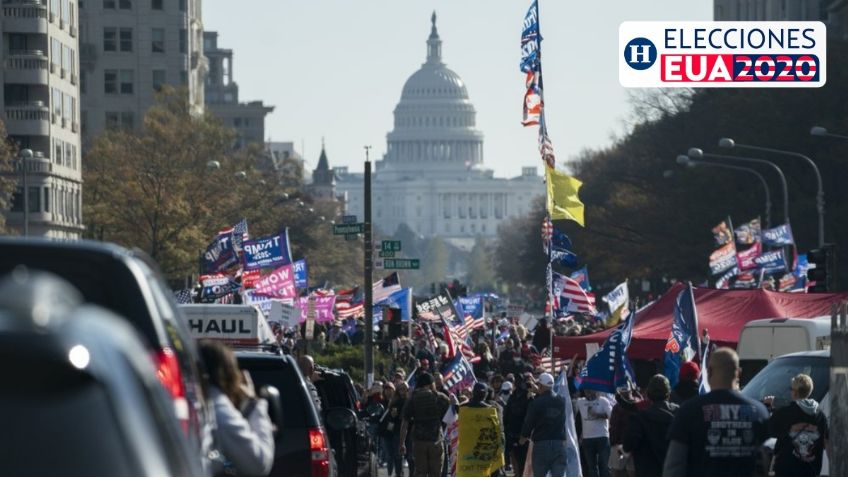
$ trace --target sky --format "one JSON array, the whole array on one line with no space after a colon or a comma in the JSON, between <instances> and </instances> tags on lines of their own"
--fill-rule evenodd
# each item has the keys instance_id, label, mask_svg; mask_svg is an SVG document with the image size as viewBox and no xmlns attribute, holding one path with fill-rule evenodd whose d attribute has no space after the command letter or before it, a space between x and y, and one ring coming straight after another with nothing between
<instances>
[{"instance_id":1,"label":"sky","mask_svg":"<svg viewBox=\"0 0 848 477\"><path fill-rule=\"evenodd\" d=\"M206 31L219 31L219 47L234 50L233 72L240 89L240 101L262 100L276 109L266 118L266 139L294 142L311 169L317 162L323 137L331 167L347 166L353 171L362 170L366 145L372 145L371 159L382 157L404 82L425 60L431 13L436 10L444 63L462 77L477 112L477 126L484 134L484 165L501 177L519 176L522 166L541 166L536 144L536 129L521 127L524 80L519 70L521 26L530 0L237 0L203 0L203 21ZM586 149L603 148L626 132L626 123L631 117L627 90L618 84L618 27L622 21L711 20L712 0L540 0L540 11L547 125L559 161L566 161Z\"/></svg>"}]
</instances>

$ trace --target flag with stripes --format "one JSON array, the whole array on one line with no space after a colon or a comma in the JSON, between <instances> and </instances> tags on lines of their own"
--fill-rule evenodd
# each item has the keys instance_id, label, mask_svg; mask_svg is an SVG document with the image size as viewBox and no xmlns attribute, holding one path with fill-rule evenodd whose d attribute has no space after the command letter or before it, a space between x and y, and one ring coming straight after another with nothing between
<instances>
[{"instance_id":1,"label":"flag with stripes","mask_svg":"<svg viewBox=\"0 0 848 477\"><path fill-rule=\"evenodd\" d=\"M458 352L467 358L471 364L479 362L481 358L476 354L468 339L467 334L462 337L461 327L456 327L446 320L442 319L445 341L448 347L448 358L453 358Z\"/></svg>"},{"instance_id":2,"label":"flag with stripes","mask_svg":"<svg viewBox=\"0 0 848 477\"><path fill-rule=\"evenodd\" d=\"M595 304L595 297L592 293L585 291L577 281L569 277L553 272L554 304L555 308L562 312L576 312L597 315L597 310Z\"/></svg>"},{"instance_id":3,"label":"flag with stripes","mask_svg":"<svg viewBox=\"0 0 848 477\"><path fill-rule=\"evenodd\" d=\"M375 304L387 299L388 297L402 288L399 281L399 277L397 272L394 272L384 278L374 283L372 289L373 293L372 302Z\"/></svg>"},{"instance_id":4,"label":"flag with stripes","mask_svg":"<svg viewBox=\"0 0 848 477\"><path fill-rule=\"evenodd\" d=\"M447 477L453 477L456 475L456 470L458 453L459 427L459 421L458 416L454 406L451 406L442 421L446 425L445 438L448 453L447 456Z\"/></svg>"},{"instance_id":5,"label":"flag with stripes","mask_svg":"<svg viewBox=\"0 0 848 477\"><path fill-rule=\"evenodd\" d=\"M460 353L455 355L454 358L444 364L441 371L444 377L444 382L449 391L454 394L458 394L463 390L473 385L477 381L473 372L473 368L464 355Z\"/></svg>"},{"instance_id":6,"label":"flag with stripes","mask_svg":"<svg viewBox=\"0 0 848 477\"><path fill-rule=\"evenodd\" d=\"M233 240L238 250L242 250L242 243L250 239L249 237L248 226L246 219L242 218L244 219L241 220L233 226Z\"/></svg>"},{"instance_id":7,"label":"flag with stripes","mask_svg":"<svg viewBox=\"0 0 848 477\"><path fill-rule=\"evenodd\" d=\"M539 122L540 124L538 143L539 151L542 159L549 168L555 168L556 158L552 142L548 134L545 119L543 112L540 112Z\"/></svg>"}]
</instances>

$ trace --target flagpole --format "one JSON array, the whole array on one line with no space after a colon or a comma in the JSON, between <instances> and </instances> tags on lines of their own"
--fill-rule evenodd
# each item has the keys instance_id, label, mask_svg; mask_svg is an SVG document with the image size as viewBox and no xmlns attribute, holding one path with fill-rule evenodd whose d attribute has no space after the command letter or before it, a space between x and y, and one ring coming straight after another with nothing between
<instances>
[{"instance_id":1,"label":"flagpole","mask_svg":"<svg viewBox=\"0 0 848 477\"><path fill-rule=\"evenodd\" d=\"M371 201L371 166L369 155L371 146L364 146L366 156L364 166L364 252L365 322L364 368L366 389L370 389L374 379L373 354L373 282L372 271L373 263Z\"/></svg>"}]
</instances>

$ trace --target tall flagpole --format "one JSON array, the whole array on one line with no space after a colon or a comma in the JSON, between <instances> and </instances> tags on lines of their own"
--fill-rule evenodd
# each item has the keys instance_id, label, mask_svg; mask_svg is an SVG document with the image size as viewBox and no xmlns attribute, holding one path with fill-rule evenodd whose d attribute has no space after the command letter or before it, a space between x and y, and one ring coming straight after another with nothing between
<instances>
[{"instance_id":1,"label":"tall flagpole","mask_svg":"<svg viewBox=\"0 0 848 477\"><path fill-rule=\"evenodd\" d=\"M366 388L370 389L374 379L373 352L373 279L372 275L373 259L371 203L371 165L369 155L371 146L364 146L366 157L364 165L364 261L365 323L364 371L366 384Z\"/></svg>"}]
</instances>

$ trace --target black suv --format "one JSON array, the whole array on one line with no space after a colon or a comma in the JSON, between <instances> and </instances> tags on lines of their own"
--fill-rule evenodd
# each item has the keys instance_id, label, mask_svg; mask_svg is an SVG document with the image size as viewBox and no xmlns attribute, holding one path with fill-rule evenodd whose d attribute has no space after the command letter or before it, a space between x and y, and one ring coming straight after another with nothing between
<instances>
[{"instance_id":1,"label":"black suv","mask_svg":"<svg viewBox=\"0 0 848 477\"><path fill-rule=\"evenodd\" d=\"M321 378L314 382L320 398L330 442L339 471L339 477L360 477L377 475L377 458L374 444L367 430L367 423L360 416L361 399L354 387L351 379L345 371L316 366L316 372Z\"/></svg>"},{"instance_id":2,"label":"black suv","mask_svg":"<svg viewBox=\"0 0 848 477\"><path fill-rule=\"evenodd\" d=\"M269 476L290 477L328 477L336 475L331 462L327 436L295 360L290 356L277 349L271 347L259 348L236 348L235 352L240 368L248 371L257 389L269 385L280 391L281 416L270 416L280 424L275 435L275 462ZM273 415L273 408L269 409Z\"/></svg>"},{"instance_id":3,"label":"black suv","mask_svg":"<svg viewBox=\"0 0 848 477\"><path fill-rule=\"evenodd\" d=\"M30 270L46 271L66 280L80 292L84 301L107 309L126 319L142 336L160 381L171 396L176 414L185 433L205 466L210 467L208 459L212 453L214 416L203 395L200 368L194 343L184 326L184 321L171 293L162 280L154 262L141 252L130 251L115 245L89 241L62 242L30 238L0 238L0 275L4 275L22 266Z\"/></svg>"}]
</instances>

